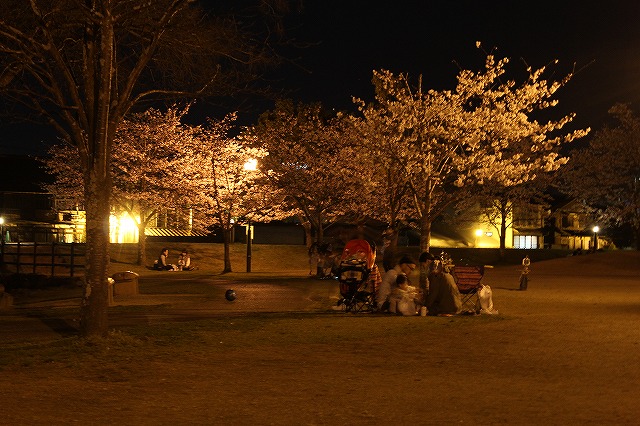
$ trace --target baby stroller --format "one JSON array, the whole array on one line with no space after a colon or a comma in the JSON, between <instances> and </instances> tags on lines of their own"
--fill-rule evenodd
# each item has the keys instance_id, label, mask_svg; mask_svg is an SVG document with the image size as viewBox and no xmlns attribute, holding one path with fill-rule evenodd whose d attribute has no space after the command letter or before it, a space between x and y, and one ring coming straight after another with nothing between
<instances>
[{"instance_id":1,"label":"baby stroller","mask_svg":"<svg viewBox=\"0 0 640 426\"><path fill-rule=\"evenodd\" d=\"M369 312L375 310L375 294L367 288L370 274L375 262L375 247L366 240L358 239L349 241L345 246L340 261L337 272L340 290L341 298L338 302L339 307L341 304L346 312Z\"/></svg>"}]
</instances>

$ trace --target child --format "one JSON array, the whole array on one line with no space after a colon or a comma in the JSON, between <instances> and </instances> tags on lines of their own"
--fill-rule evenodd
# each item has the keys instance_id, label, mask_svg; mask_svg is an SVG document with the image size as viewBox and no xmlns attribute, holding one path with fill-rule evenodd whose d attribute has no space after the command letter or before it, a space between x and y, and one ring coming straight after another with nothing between
<instances>
[{"instance_id":1,"label":"child","mask_svg":"<svg viewBox=\"0 0 640 426\"><path fill-rule=\"evenodd\" d=\"M420 300L420 294L415 287L409 285L409 281L405 273L400 273L396 279L396 288L393 289L389 297L390 305L389 311L400 315L416 315L422 304Z\"/></svg>"},{"instance_id":2,"label":"child","mask_svg":"<svg viewBox=\"0 0 640 426\"><path fill-rule=\"evenodd\" d=\"M190 256L188 253L187 249L184 249L179 257L178 262L178 269L182 271L190 271L196 269L195 267L191 266L191 263Z\"/></svg>"}]
</instances>

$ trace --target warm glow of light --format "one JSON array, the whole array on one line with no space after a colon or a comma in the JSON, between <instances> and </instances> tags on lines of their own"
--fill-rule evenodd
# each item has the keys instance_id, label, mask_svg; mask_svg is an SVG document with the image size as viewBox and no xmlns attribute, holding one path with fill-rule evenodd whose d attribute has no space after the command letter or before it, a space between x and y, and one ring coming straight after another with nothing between
<instances>
[{"instance_id":1,"label":"warm glow of light","mask_svg":"<svg viewBox=\"0 0 640 426\"><path fill-rule=\"evenodd\" d=\"M0 217L0 225L3 225L4 223L4 218L2 217Z\"/></svg>"},{"instance_id":2,"label":"warm glow of light","mask_svg":"<svg viewBox=\"0 0 640 426\"><path fill-rule=\"evenodd\" d=\"M600 229L599 226L594 226L593 228L593 232L595 233L599 232Z\"/></svg>"},{"instance_id":3,"label":"warm glow of light","mask_svg":"<svg viewBox=\"0 0 640 426\"><path fill-rule=\"evenodd\" d=\"M475 234L478 238L479 237L483 235L483 231L481 229L477 229L475 232Z\"/></svg>"},{"instance_id":4,"label":"warm glow of light","mask_svg":"<svg viewBox=\"0 0 640 426\"><path fill-rule=\"evenodd\" d=\"M244 169L248 171L255 171L257 168L257 159L248 159L244 164Z\"/></svg>"},{"instance_id":5,"label":"warm glow of light","mask_svg":"<svg viewBox=\"0 0 640 426\"><path fill-rule=\"evenodd\" d=\"M137 226L135 222L130 216L126 215L122 215L120 219L120 231L123 233L133 233L137 230Z\"/></svg>"},{"instance_id":6,"label":"warm glow of light","mask_svg":"<svg viewBox=\"0 0 640 426\"><path fill-rule=\"evenodd\" d=\"M131 218L128 214L123 213L118 217L112 214L110 217L110 241L113 243L123 243L138 242L138 228L135 220Z\"/></svg>"},{"instance_id":7,"label":"warm glow of light","mask_svg":"<svg viewBox=\"0 0 640 426\"><path fill-rule=\"evenodd\" d=\"M485 235L488 237L492 237L493 233L491 231L487 231L486 233L485 231Z\"/></svg>"}]
</instances>

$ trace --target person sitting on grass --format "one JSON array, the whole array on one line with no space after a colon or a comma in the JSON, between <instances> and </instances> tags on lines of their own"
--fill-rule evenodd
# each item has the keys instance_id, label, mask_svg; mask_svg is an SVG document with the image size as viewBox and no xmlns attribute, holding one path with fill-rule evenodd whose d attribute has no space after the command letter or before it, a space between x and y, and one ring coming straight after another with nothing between
<instances>
[{"instance_id":1,"label":"person sitting on grass","mask_svg":"<svg viewBox=\"0 0 640 426\"><path fill-rule=\"evenodd\" d=\"M389 312L407 316L416 315L422 304L420 292L413 286L411 286L406 274L401 273L397 275L396 282L396 287L391 292L389 296Z\"/></svg>"},{"instance_id":2,"label":"person sitting on grass","mask_svg":"<svg viewBox=\"0 0 640 426\"><path fill-rule=\"evenodd\" d=\"M152 269L158 270L162 270L173 271L177 270L177 266L172 264L168 263L168 258L169 252L168 248L162 248L161 252L158 259L154 263L154 268Z\"/></svg>"},{"instance_id":3,"label":"person sitting on grass","mask_svg":"<svg viewBox=\"0 0 640 426\"><path fill-rule=\"evenodd\" d=\"M197 269L197 268L191 265L191 261L190 256L187 250L188 249L184 249L179 257L178 262L178 269L181 271L189 271Z\"/></svg>"},{"instance_id":4,"label":"person sitting on grass","mask_svg":"<svg viewBox=\"0 0 640 426\"><path fill-rule=\"evenodd\" d=\"M416 267L415 261L411 257L404 255L398 262L395 267L389 270L383 275L381 284L376 290L376 300L379 311L382 312L388 311L389 306L389 302L388 298L390 293L396 288L396 280L398 275L401 274L410 275Z\"/></svg>"},{"instance_id":5,"label":"person sitting on grass","mask_svg":"<svg viewBox=\"0 0 640 426\"><path fill-rule=\"evenodd\" d=\"M452 275L444 269L441 261L437 261L432 264L431 270L428 276L429 288L425 303L429 314L434 316L439 315L444 316L455 315L460 313L462 309L462 298L458 288Z\"/></svg>"}]
</instances>

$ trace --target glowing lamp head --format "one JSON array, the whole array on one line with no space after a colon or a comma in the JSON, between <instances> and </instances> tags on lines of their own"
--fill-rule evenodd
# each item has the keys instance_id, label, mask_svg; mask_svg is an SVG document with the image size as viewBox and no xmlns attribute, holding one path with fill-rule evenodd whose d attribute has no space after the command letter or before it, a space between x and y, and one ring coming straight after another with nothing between
<instances>
[{"instance_id":1,"label":"glowing lamp head","mask_svg":"<svg viewBox=\"0 0 640 426\"><path fill-rule=\"evenodd\" d=\"M257 159L248 159L244 164L243 168L247 171L253 171L257 170Z\"/></svg>"}]
</instances>

